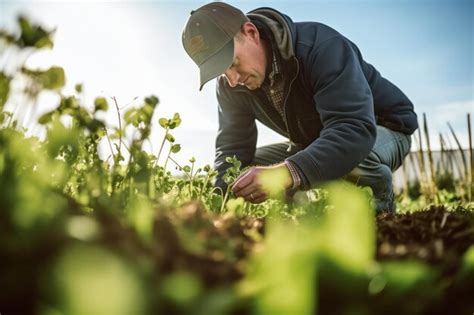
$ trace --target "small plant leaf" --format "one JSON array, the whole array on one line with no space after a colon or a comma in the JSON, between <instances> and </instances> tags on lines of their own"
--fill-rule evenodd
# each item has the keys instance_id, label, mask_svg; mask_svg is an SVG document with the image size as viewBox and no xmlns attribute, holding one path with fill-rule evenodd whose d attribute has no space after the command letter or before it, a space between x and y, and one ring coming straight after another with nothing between
<instances>
[{"instance_id":1,"label":"small plant leaf","mask_svg":"<svg viewBox=\"0 0 474 315\"><path fill-rule=\"evenodd\" d=\"M96 111L102 110L103 111L107 111L108 109L108 105L107 100L103 97L97 97L94 102L95 110Z\"/></svg>"}]
</instances>

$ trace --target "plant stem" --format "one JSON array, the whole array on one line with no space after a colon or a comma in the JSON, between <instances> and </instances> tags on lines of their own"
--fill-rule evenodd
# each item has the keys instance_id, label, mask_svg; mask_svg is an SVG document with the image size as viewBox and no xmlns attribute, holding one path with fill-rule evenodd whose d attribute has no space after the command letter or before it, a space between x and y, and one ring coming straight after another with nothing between
<instances>
[{"instance_id":1,"label":"plant stem","mask_svg":"<svg viewBox=\"0 0 474 315\"><path fill-rule=\"evenodd\" d=\"M224 213L222 212L224 211L227 200L230 193L231 185L228 185L226 191L223 201L221 206L220 213Z\"/></svg>"},{"instance_id":2,"label":"plant stem","mask_svg":"<svg viewBox=\"0 0 474 315\"><path fill-rule=\"evenodd\" d=\"M417 138L419 146L418 155L417 154L419 164L420 176L420 186L421 190L425 195L428 194L429 196L429 189L427 186L427 182L425 174L425 167L423 150L422 146L422 142L421 131L419 127L418 130L418 136Z\"/></svg>"},{"instance_id":3,"label":"plant stem","mask_svg":"<svg viewBox=\"0 0 474 315\"><path fill-rule=\"evenodd\" d=\"M430 187L431 193L434 198L436 203L438 204L439 203L436 184L435 172L433 159L432 152L430 144L430 140L428 127L427 122L426 115L427 114L423 113L423 122L425 135L427 146L428 155L430 171L431 174L430 179Z\"/></svg>"},{"instance_id":4,"label":"plant stem","mask_svg":"<svg viewBox=\"0 0 474 315\"><path fill-rule=\"evenodd\" d=\"M203 186L202 186L199 194L198 199L201 200L203 192L209 181L210 177L209 173L208 173L204 182Z\"/></svg>"},{"instance_id":5,"label":"plant stem","mask_svg":"<svg viewBox=\"0 0 474 315\"><path fill-rule=\"evenodd\" d=\"M119 126L119 154L122 155L121 153L122 137L122 125L120 111L117 101L114 95L112 98L114 101L115 106L117 111Z\"/></svg>"},{"instance_id":6,"label":"plant stem","mask_svg":"<svg viewBox=\"0 0 474 315\"><path fill-rule=\"evenodd\" d=\"M464 172L461 172L460 175L461 182L465 183L467 186L469 182L469 172L466 160L463 149L458 138L457 137L450 123L448 121L448 126L454 138L459 150L459 152L461 155L462 160L464 168ZM464 193L463 198L463 200L466 196ZM463 176L464 174L464 178L463 180Z\"/></svg>"},{"instance_id":7,"label":"plant stem","mask_svg":"<svg viewBox=\"0 0 474 315\"><path fill-rule=\"evenodd\" d=\"M463 149L458 138L457 137L455 132L452 127L450 123L448 121L448 126L453 136L458 147L459 151L461 155L462 160L465 172L463 173L467 174L468 168L466 160ZM461 173L460 175L462 175Z\"/></svg>"},{"instance_id":8,"label":"plant stem","mask_svg":"<svg viewBox=\"0 0 474 315\"><path fill-rule=\"evenodd\" d=\"M168 133L168 127L166 127L165 132L165 134L162 141L159 151L155 164L155 167L158 162L163 148L166 140L166 137Z\"/></svg>"},{"instance_id":9,"label":"plant stem","mask_svg":"<svg viewBox=\"0 0 474 315\"><path fill-rule=\"evenodd\" d=\"M107 139L111 152L111 153L113 157L114 162L116 162L116 158L114 152L113 153L113 148L111 143L109 135L106 127L104 127L105 131L105 132Z\"/></svg>"},{"instance_id":10,"label":"plant stem","mask_svg":"<svg viewBox=\"0 0 474 315\"><path fill-rule=\"evenodd\" d=\"M468 131L469 147L469 156L470 166L469 171L470 175L468 181L468 195L469 201L472 201L472 194L474 179L474 162L473 149L472 144L473 146L472 137L471 120L470 113L468 113L467 116Z\"/></svg>"},{"instance_id":11,"label":"plant stem","mask_svg":"<svg viewBox=\"0 0 474 315\"><path fill-rule=\"evenodd\" d=\"M446 152L445 143L443 137L441 133L439 133L439 139L441 151L440 160L441 161L440 164L441 173L444 174L448 174L447 161L445 158Z\"/></svg>"},{"instance_id":12,"label":"plant stem","mask_svg":"<svg viewBox=\"0 0 474 315\"><path fill-rule=\"evenodd\" d=\"M174 163L181 169L183 169L180 164L173 159L174 158L169 157L169 161L170 160ZM185 172L183 173L185 174L189 177L187 178L192 178Z\"/></svg>"},{"instance_id":13,"label":"plant stem","mask_svg":"<svg viewBox=\"0 0 474 315\"><path fill-rule=\"evenodd\" d=\"M194 162L191 163L190 180L190 195L192 198L193 185L194 177L193 173L194 167Z\"/></svg>"},{"instance_id":14,"label":"plant stem","mask_svg":"<svg viewBox=\"0 0 474 315\"><path fill-rule=\"evenodd\" d=\"M163 166L165 173L166 171L167 163L170 157L171 151L171 145L166 159L164 164L164 168Z\"/></svg>"}]
</instances>

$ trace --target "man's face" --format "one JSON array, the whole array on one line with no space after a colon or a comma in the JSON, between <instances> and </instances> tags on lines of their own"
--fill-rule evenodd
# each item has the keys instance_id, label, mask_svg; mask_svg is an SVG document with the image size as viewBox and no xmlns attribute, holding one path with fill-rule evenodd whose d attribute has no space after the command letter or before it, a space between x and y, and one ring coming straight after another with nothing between
<instances>
[{"instance_id":1,"label":"man's face","mask_svg":"<svg viewBox=\"0 0 474 315\"><path fill-rule=\"evenodd\" d=\"M225 76L230 86L243 85L252 90L259 88L265 79L266 67L266 57L263 43L259 37L258 31L255 28L255 32L242 32L239 37L234 37L234 55L233 64L224 73Z\"/></svg>"}]
</instances>

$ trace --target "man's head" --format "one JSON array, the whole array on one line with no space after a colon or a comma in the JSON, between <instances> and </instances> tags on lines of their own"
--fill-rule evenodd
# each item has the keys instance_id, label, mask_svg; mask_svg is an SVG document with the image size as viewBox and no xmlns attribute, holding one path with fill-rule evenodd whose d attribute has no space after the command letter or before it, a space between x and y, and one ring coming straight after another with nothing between
<instances>
[{"instance_id":1,"label":"man's head","mask_svg":"<svg viewBox=\"0 0 474 315\"><path fill-rule=\"evenodd\" d=\"M200 91L205 83L218 76L224 74L232 87L239 84L251 89L257 89L265 79L266 63L265 48L260 37L258 30L240 10L222 2L213 2L199 8L191 13L182 35L183 46L188 54L199 67L200 71Z\"/></svg>"},{"instance_id":2,"label":"man's head","mask_svg":"<svg viewBox=\"0 0 474 315\"><path fill-rule=\"evenodd\" d=\"M241 29L234 38L234 49L233 62L229 68L227 68L224 74L230 86L243 85L252 90L260 87L265 78L267 60L265 50L257 28L251 22L247 22L242 25Z\"/></svg>"}]
</instances>

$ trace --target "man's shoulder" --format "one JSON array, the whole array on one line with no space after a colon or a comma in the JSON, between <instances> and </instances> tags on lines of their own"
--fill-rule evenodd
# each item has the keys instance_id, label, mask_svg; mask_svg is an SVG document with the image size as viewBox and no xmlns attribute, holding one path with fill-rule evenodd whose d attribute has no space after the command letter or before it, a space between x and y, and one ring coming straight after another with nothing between
<instances>
[{"instance_id":1,"label":"man's shoulder","mask_svg":"<svg viewBox=\"0 0 474 315\"><path fill-rule=\"evenodd\" d=\"M296 45L311 47L317 46L330 39L335 38L341 38L345 37L339 32L333 28L323 23L317 22L295 22L296 32Z\"/></svg>"}]
</instances>

